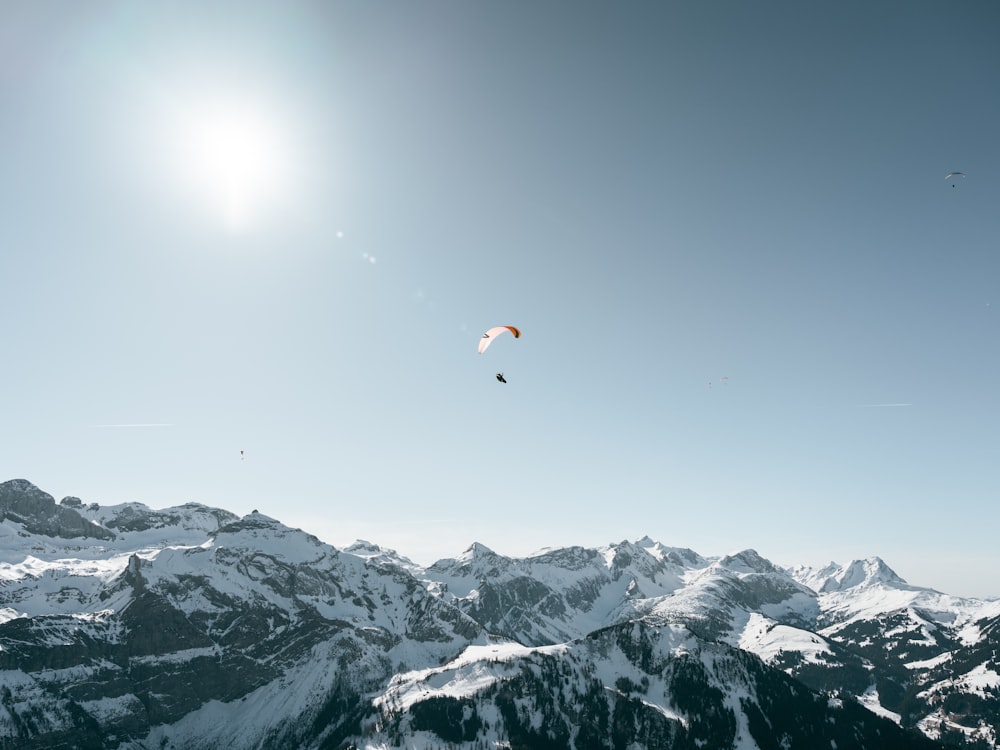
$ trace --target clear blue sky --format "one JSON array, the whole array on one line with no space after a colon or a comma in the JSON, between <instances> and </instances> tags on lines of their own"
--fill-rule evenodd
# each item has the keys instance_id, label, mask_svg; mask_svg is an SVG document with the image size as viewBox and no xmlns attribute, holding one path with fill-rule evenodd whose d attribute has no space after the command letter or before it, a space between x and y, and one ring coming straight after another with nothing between
<instances>
[{"instance_id":1,"label":"clear blue sky","mask_svg":"<svg viewBox=\"0 0 1000 750\"><path fill-rule=\"evenodd\" d=\"M993 2L413 2L35 3L0 4L0 334L3 348L0 480L24 476L52 494L105 503L139 500L157 508L193 500L243 513L255 508L342 547L360 536L429 563L479 541L512 556L555 545L594 545L645 535L712 556L751 546L779 564L819 564L878 554L912 582L959 594L998 596L1000 496L1000 96L1000 8ZM518 325L524 335L475 354L480 332L499 323Z\"/></svg>"}]
</instances>

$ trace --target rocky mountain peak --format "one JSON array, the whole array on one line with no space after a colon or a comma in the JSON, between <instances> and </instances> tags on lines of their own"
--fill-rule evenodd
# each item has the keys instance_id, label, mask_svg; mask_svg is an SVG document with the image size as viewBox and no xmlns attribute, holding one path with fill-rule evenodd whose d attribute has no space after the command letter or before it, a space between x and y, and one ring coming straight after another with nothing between
<instances>
[{"instance_id":1,"label":"rocky mountain peak","mask_svg":"<svg viewBox=\"0 0 1000 750\"><path fill-rule=\"evenodd\" d=\"M344 549L344 551L353 554L364 557L379 555L390 550L385 550L377 544L364 540L358 539L352 544Z\"/></svg>"},{"instance_id":2,"label":"rocky mountain peak","mask_svg":"<svg viewBox=\"0 0 1000 750\"><path fill-rule=\"evenodd\" d=\"M0 521L7 519L23 525L27 532L46 536L69 539L77 538L114 539L115 533L88 520L72 507L56 504L54 498L24 479L15 479L0 483Z\"/></svg>"},{"instance_id":3,"label":"rocky mountain peak","mask_svg":"<svg viewBox=\"0 0 1000 750\"><path fill-rule=\"evenodd\" d=\"M458 559L463 562L468 562L494 558L498 556L492 549L483 544L478 542L474 542L462 553Z\"/></svg>"},{"instance_id":4,"label":"rocky mountain peak","mask_svg":"<svg viewBox=\"0 0 1000 750\"><path fill-rule=\"evenodd\" d=\"M751 548L731 555L727 555L716 562L717 567L726 569L739 574L749 574L753 573L764 574L769 574L781 572L774 564L764 558Z\"/></svg>"},{"instance_id":5,"label":"rocky mountain peak","mask_svg":"<svg viewBox=\"0 0 1000 750\"><path fill-rule=\"evenodd\" d=\"M618 580L621 576L632 572L641 574L653 579L663 568L663 562L644 545L624 540L609 547L609 555L608 560L610 573L613 579Z\"/></svg>"},{"instance_id":6,"label":"rocky mountain peak","mask_svg":"<svg viewBox=\"0 0 1000 750\"><path fill-rule=\"evenodd\" d=\"M863 559L854 560L844 566L832 562L821 568L817 569L801 566L789 571L797 580L819 593L831 593L866 588L877 585L894 587L907 585L906 581L899 576L879 557L874 556Z\"/></svg>"},{"instance_id":7,"label":"rocky mountain peak","mask_svg":"<svg viewBox=\"0 0 1000 750\"><path fill-rule=\"evenodd\" d=\"M699 554L688 548L668 547L652 539L648 535L635 542L636 546L641 547L658 559L664 562L682 566L694 566L705 565L706 561Z\"/></svg>"},{"instance_id":8,"label":"rocky mountain peak","mask_svg":"<svg viewBox=\"0 0 1000 750\"><path fill-rule=\"evenodd\" d=\"M879 557L870 557L863 560L857 560L853 561L843 568L839 574L831 578L824 590L845 590L851 588L881 584L905 584L904 580L900 577Z\"/></svg>"}]
</instances>

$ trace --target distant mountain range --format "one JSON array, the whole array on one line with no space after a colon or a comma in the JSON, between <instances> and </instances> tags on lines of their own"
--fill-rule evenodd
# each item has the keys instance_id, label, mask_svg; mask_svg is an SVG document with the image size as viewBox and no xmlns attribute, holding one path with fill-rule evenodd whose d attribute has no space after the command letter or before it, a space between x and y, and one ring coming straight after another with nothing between
<instances>
[{"instance_id":1,"label":"distant mountain range","mask_svg":"<svg viewBox=\"0 0 1000 750\"><path fill-rule=\"evenodd\" d=\"M751 550L715 558L645 539L597 548L569 547L511 559L475 543L459 556L422 567L393 551L362 541L341 551L256 512L243 517L194 503L155 511L139 503L104 506L69 497L58 502L28 481L0 482L0 748L240 749L247 748L591 748L723 749L1000 747L1000 601L957 597L907 584L878 558L816 568L781 569Z\"/></svg>"}]
</instances>

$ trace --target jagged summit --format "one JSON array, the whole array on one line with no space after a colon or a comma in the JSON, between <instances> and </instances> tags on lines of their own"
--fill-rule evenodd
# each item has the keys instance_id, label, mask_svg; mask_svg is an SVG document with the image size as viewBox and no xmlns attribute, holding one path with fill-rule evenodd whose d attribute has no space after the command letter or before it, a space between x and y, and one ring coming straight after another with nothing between
<instances>
[{"instance_id":1,"label":"jagged summit","mask_svg":"<svg viewBox=\"0 0 1000 750\"><path fill-rule=\"evenodd\" d=\"M109 540L115 538L115 533L111 530L94 523L83 517L76 509L63 505L56 505L54 498L24 479L15 479L0 483L0 522L7 520L20 524L30 533L66 539L88 539Z\"/></svg>"},{"instance_id":2,"label":"jagged summit","mask_svg":"<svg viewBox=\"0 0 1000 750\"><path fill-rule=\"evenodd\" d=\"M366 540L359 539L344 549L344 551L361 556L364 555L378 555L387 552L395 552L391 550L384 549L378 545Z\"/></svg>"},{"instance_id":3,"label":"jagged summit","mask_svg":"<svg viewBox=\"0 0 1000 750\"><path fill-rule=\"evenodd\" d=\"M423 574L423 568L408 558L402 555L392 548L385 548L366 540L357 540L344 549L344 553L355 556L375 565L392 566L398 566L416 575Z\"/></svg>"},{"instance_id":4,"label":"jagged summit","mask_svg":"<svg viewBox=\"0 0 1000 750\"><path fill-rule=\"evenodd\" d=\"M772 563L764 558L755 549L749 549L724 556L717 561L713 566L726 569L739 574L749 574L756 573L769 574L778 573L779 569Z\"/></svg>"},{"instance_id":5,"label":"jagged summit","mask_svg":"<svg viewBox=\"0 0 1000 750\"><path fill-rule=\"evenodd\" d=\"M906 582L899 576L879 557L870 557L864 560L856 560L847 565L841 574L831 578L826 586L830 588L835 582L837 591L860 586L870 586L878 584L905 584Z\"/></svg>"},{"instance_id":6,"label":"jagged summit","mask_svg":"<svg viewBox=\"0 0 1000 750\"><path fill-rule=\"evenodd\" d=\"M792 576L819 593L843 592L852 589L861 589L878 585L890 587L904 587L909 584L899 576L880 557L873 556L860 560L855 560L843 565L832 562L819 569L802 566L791 569Z\"/></svg>"},{"instance_id":7,"label":"jagged summit","mask_svg":"<svg viewBox=\"0 0 1000 750\"><path fill-rule=\"evenodd\" d=\"M607 565L612 577L616 579L622 576L637 576L655 581L656 577L666 570L664 562L660 557L650 551L650 547L629 541L624 540L615 544L610 545L602 550Z\"/></svg>"},{"instance_id":8,"label":"jagged summit","mask_svg":"<svg viewBox=\"0 0 1000 750\"><path fill-rule=\"evenodd\" d=\"M460 562L470 562L478 560L488 559L498 557L497 553L485 545L479 542L474 542L465 550L461 554L456 560Z\"/></svg>"},{"instance_id":9,"label":"jagged summit","mask_svg":"<svg viewBox=\"0 0 1000 750\"><path fill-rule=\"evenodd\" d=\"M55 501L53 496L43 491L27 479L19 478L15 478L0 483L0 498L9 495L21 495L42 500L46 499Z\"/></svg>"},{"instance_id":10,"label":"jagged summit","mask_svg":"<svg viewBox=\"0 0 1000 750\"><path fill-rule=\"evenodd\" d=\"M471 576L480 578L500 575L509 568L511 562L510 558L500 555L482 543L474 542L457 557L441 559L433 563L428 570L432 571L447 572L451 574Z\"/></svg>"},{"instance_id":11,"label":"jagged summit","mask_svg":"<svg viewBox=\"0 0 1000 750\"><path fill-rule=\"evenodd\" d=\"M243 516L237 521L231 523L243 524L250 526L265 527L267 526L282 525L280 520L262 513L254 509L252 512Z\"/></svg>"}]
</instances>

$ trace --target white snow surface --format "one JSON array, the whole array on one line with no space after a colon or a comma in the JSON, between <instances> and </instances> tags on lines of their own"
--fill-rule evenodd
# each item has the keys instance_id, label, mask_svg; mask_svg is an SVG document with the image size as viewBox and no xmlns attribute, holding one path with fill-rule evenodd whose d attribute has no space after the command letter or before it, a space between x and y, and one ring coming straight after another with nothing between
<instances>
[{"instance_id":1,"label":"white snow surface","mask_svg":"<svg viewBox=\"0 0 1000 750\"><path fill-rule=\"evenodd\" d=\"M516 659L535 653L548 654L564 652L568 646L564 644L530 648L517 643L500 641L483 645L469 646L460 655L443 666L416 670L397 675L393 678L385 692L374 700L375 706L390 703L405 708L430 697L443 696L458 698L473 695L505 676L509 676L517 670L513 665Z\"/></svg>"},{"instance_id":2,"label":"white snow surface","mask_svg":"<svg viewBox=\"0 0 1000 750\"><path fill-rule=\"evenodd\" d=\"M783 652L794 651L802 654L807 662L820 663L819 654L828 654L832 652L827 641L813 632L778 623L759 613L750 613L736 643L741 649L754 653L766 662L770 662Z\"/></svg>"},{"instance_id":3,"label":"white snow surface","mask_svg":"<svg viewBox=\"0 0 1000 750\"><path fill-rule=\"evenodd\" d=\"M873 686L864 693L858 697L859 702L874 713L889 719L898 724L901 720L900 715L886 709L882 706L879 698L877 689Z\"/></svg>"}]
</instances>

